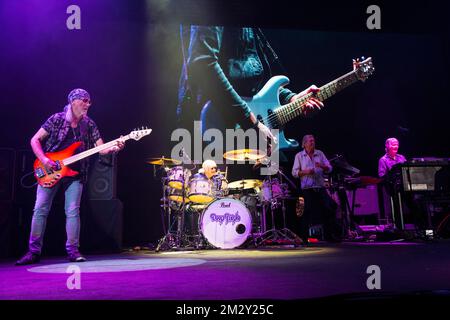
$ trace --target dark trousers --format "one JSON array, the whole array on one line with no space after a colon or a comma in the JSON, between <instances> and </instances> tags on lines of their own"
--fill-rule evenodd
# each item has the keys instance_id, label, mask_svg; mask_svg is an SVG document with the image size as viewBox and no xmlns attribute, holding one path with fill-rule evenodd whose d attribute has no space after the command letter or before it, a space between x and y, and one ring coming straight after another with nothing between
<instances>
[{"instance_id":1,"label":"dark trousers","mask_svg":"<svg viewBox=\"0 0 450 320\"><path fill-rule=\"evenodd\" d=\"M324 238L328 241L337 241L341 239L342 235L342 228L338 223L336 217L337 204L329 195L324 188L311 188L302 190L305 203L304 213L300 220L300 236L303 240L308 238L308 233L310 225L323 224Z\"/></svg>"}]
</instances>

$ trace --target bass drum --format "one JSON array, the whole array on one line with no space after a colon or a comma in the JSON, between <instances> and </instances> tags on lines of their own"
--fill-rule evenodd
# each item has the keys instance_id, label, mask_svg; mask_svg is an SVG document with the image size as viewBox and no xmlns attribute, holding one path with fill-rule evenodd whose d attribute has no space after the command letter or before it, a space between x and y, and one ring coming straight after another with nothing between
<instances>
[{"instance_id":1,"label":"bass drum","mask_svg":"<svg viewBox=\"0 0 450 320\"><path fill-rule=\"evenodd\" d=\"M225 249L230 249L235 248L243 244L247 239L251 232L252 226L252 220L251 215L244 203L235 199L226 198L215 200L206 207L199 220L199 229L208 242L215 247Z\"/></svg>"}]
</instances>

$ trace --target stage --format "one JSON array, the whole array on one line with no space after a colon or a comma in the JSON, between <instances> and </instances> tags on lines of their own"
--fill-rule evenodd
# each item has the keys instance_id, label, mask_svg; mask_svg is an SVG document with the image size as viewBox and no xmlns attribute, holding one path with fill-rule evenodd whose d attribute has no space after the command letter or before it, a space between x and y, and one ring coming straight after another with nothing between
<instances>
[{"instance_id":1,"label":"stage","mask_svg":"<svg viewBox=\"0 0 450 320\"><path fill-rule=\"evenodd\" d=\"M215 300L274 300L279 301L313 299L335 296L364 298L380 295L409 295L423 292L449 297L450 277L448 270L450 263L450 240L436 240L432 242L346 242L338 244L318 243L305 247L277 247L225 250L171 251L154 252L149 250L129 251L112 255L87 255L88 261L83 263L70 263L63 257L44 257L39 264L16 267L13 260L3 260L0 264L1 283L0 290L0 299L13 300ZM368 266L379 266L379 289L368 289L368 279L373 276L373 270L368 272ZM78 271L78 290L73 279Z\"/></svg>"}]
</instances>

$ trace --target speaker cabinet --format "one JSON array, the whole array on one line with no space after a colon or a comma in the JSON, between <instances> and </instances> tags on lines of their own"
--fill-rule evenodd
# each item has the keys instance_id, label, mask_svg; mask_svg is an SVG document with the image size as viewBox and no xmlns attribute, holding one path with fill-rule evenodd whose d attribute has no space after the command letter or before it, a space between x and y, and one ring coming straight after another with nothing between
<instances>
[{"instance_id":1,"label":"speaker cabinet","mask_svg":"<svg viewBox=\"0 0 450 320\"><path fill-rule=\"evenodd\" d=\"M81 250L84 252L120 252L122 248L123 216L123 205L121 201L117 199L111 200L90 200L84 201L81 214L81 235L80 240Z\"/></svg>"},{"instance_id":2,"label":"speaker cabinet","mask_svg":"<svg viewBox=\"0 0 450 320\"><path fill-rule=\"evenodd\" d=\"M34 204L36 193L36 180L33 173L33 165L36 158L33 152L30 147L30 149L21 149L17 150L16 155L16 169L15 174L16 178L15 185L15 195L14 199L16 203L22 204L26 204L30 203Z\"/></svg>"},{"instance_id":3,"label":"speaker cabinet","mask_svg":"<svg viewBox=\"0 0 450 320\"><path fill-rule=\"evenodd\" d=\"M116 188L117 166L117 157L113 154L108 155L100 156L94 159L91 163L87 186L88 192L87 191L88 199L95 200L111 200L116 198Z\"/></svg>"},{"instance_id":4,"label":"speaker cabinet","mask_svg":"<svg viewBox=\"0 0 450 320\"><path fill-rule=\"evenodd\" d=\"M14 192L15 170L15 160L16 154L14 149L2 148L0 150L0 201L12 201L14 197Z\"/></svg>"},{"instance_id":5,"label":"speaker cabinet","mask_svg":"<svg viewBox=\"0 0 450 320\"><path fill-rule=\"evenodd\" d=\"M14 241L15 231L13 227L15 222L13 220L14 216L13 205L11 201L0 201L0 258L6 258L12 256L14 248Z\"/></svg>"},{"instance_id":6,"label":"speaker cabinet","mask_svg":"<svg viewBox=\"0 0 450 320\"><path fill-rule=\"evenodd\" d=\"M378 194L378 189L376 185L369 185L364 188L360 188L356 189L355 194L355 199L354 214L355 216L370 215L374 214L378 216L380 215L380 210ZM354 193L350 191L347 191L347 194L350 206L352 206Z\"/></svg>"}]
</instances>

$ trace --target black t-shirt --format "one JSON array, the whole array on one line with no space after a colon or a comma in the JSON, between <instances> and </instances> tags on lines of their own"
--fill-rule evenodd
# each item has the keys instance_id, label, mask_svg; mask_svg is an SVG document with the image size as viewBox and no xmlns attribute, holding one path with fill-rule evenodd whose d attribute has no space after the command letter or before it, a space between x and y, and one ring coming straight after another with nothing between
<instances>
[{"instance_id":1,"label":"black t-shirt","mask_svg":"<svg viewBox=\"0 0 450 320\"><path fill-rule=\"evenodd\" d=\"M81 140L80 127L78 126L75 128L70 128L65 138L60 145L58 152L59 151L64 150L74 143ZM69 165L71 169L79 172L81 168L80 164L80 160ZM75 152L74 154L76 154L82 151L79 147Z\"/></svg>"}]
</instances>

